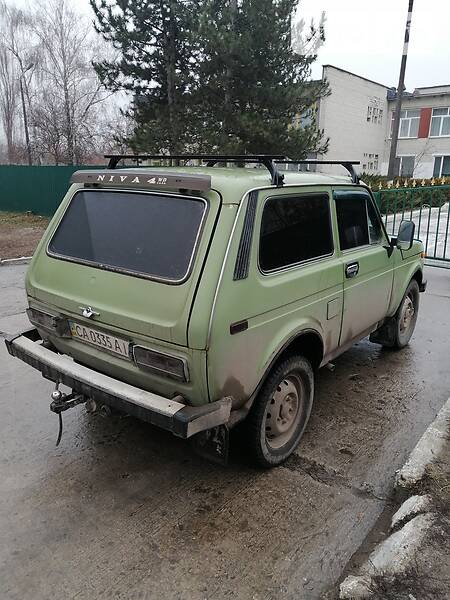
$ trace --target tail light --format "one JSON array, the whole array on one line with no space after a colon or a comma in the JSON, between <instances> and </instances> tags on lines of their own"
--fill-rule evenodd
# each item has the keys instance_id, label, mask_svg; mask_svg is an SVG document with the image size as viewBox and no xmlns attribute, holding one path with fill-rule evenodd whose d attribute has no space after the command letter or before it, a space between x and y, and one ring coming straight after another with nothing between
<instances>
[{"instance_id":1,"label":"tail light","mask_svg":"<svg viewBox=\"0 0 450 600\"><path fill-rule=\"evenodd\" d=\"M38 328L40 328L49 333L54 334L60 337L71 337L69 324L67 319L59 315L54 315L32 308L28 308L26 312L30 322Z\"/></svg>"},{"instance_id":2,"label":"tail light","mask_svg":"<svg viewBox=\"0 0 450 600\"><path fill-rule=\"evenodd\" d=\"M179 381L188 382L189 378L187 363L184 359L167 355L138 345L133 346L133 356L135 364L140 368L157 374L175 379Z\"/></svg>"}]
</instances>

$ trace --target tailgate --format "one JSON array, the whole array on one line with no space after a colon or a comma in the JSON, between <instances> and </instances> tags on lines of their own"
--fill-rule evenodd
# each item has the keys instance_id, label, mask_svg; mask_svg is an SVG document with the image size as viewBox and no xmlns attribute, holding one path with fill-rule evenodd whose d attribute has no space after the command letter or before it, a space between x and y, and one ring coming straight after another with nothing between
<instances>
[{"instance_id":1,"label":"tailgate","mask_svg":"<svg viewBox=\"0 0 450 600\"><path fill-rule=\"evenodd\" d=\"M91 307L95 314L95 323L113 327L181 345L187 345L187 329L191 306L211 235L220 207L220 196L214 191L206 192L202 197L142 190L86 189L74 185L55 215L35 255L27 275L27 291L30 297L70 315L81 315L84 308Z\"/></svg>"}]
</instances>

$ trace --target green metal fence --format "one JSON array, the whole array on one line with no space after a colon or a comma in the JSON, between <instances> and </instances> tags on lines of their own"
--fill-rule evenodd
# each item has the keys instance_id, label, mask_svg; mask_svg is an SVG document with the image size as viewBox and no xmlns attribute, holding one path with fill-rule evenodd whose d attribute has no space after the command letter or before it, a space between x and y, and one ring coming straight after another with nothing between
<instances>
[{"instance_id":1,"label":"green metal fence","mask_svg":"<svg viewBox=\"0 0 450 600\"><path fill-rule=\"evenodd\" d=\"M374 195L385 223L389 235L396 235L401 219L412 219L416 225L416 237L423 241L428 259L432 261L439 261L450 268L450 185L444 184L434 185L417 184L417 180L412 182L412 187L397 186L376 191ZM41 216L52 216L62 199L68 188L70 177L75 170L93 168L88 166L30 166L0 165L0 211L25 212L30 211Z\"/></svg>"},{"instance_id":2,"label":"green metal fence","mask_svg":"<svg viewBox=\"0 0 450 600\"><path fill-rule=\"evenodd\" d=\"M0 165L0 211L23 212L30 211L41 216L52 216L67 191L71 175L75 170L93 168L85 166L32 166Z\"/></svg>"},{"instance_id":3,"label":"green metal fence","mask_svg":"<svg viewBox=\"0 0 450 600\"><path fill-rule=\"evenodd\" d=\"M416 225L415 237L423 241L428 261L442 261L443 265L450 267L450 185L436 185L420 186L414 187L402 187L378 190L374 195L386 226L387 232L391 235L396 235L401 220L406 219L414 221Z\"/></svg>"}]
</instances>

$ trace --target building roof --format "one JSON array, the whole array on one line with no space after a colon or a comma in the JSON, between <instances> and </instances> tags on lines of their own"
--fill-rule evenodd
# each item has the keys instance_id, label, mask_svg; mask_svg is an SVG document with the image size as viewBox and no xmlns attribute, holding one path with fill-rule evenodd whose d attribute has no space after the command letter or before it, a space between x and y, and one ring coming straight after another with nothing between
<instances>
[{"instance_id":1,"label":"building roof","mask_svg":"<svg viewBox=\"0 0 450 600\"><path fill-rule=\"evenodd\" d=\"M377 85L386 89L390 89L388 88L390 87L362 76L333 65L329 64L325 64L324 66L323 64L323 69L328 68L332 68L336 70L361 79L373 84Z\"/></svg>"},{"instance_id":2,"label":"building roof","mask_svg":"<svg viewBox=\"0 0 450 600\"><path fill-rule=\"evenodd\" d=\"M404 99L408 99L421 98L430 96L434 97L444 95L450 95L450 84L446 84L444 85L430 86L415 88L413 92L404 91L403 96ZM396 88L389 88L387 95L388 101L393 101L397 99L397 92Z\"/></svg>"},{"instance_id":3,"label":"building roof","mask_svg":"<svg viewBox=\"0 0 450 600\"><path fill-rule=\"evenodd\" d=\"M450 94L450 84L443 84L439 85L419 87L415 88L413 92L404 91L403 96L404 99L427 96L436 96L446 94ZM397 89L393 86L387 86L385 85L362 76L330 64L323 65L323 71L327 68L331 68L384 88L387 90L387 99L390 101L397 99Z\"/></svg>"}]
</instances>

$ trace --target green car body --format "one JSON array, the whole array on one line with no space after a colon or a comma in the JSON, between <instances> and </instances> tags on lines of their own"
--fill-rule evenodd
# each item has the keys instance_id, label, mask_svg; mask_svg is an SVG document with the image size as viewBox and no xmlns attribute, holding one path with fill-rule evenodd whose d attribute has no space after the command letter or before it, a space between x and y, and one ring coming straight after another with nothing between
<instances>
[{"instance_id":1,"label":"green car body","mask_svg":"<svg viewBox=\"0 0 450 600\"><path fill-rule=\"evenodd\" d=\"M50 224L35 253L26 276L26 289L30 309L47 314L96 329L138 347L181 360L187 377L168 377L164 371L142 368L133 360L126 360L93 344L37 326L40 336L59 353L96 372L167 399L176 398L188 407L204 407L226 399L228 408L221 424L231 426L245 418L270 373L281 360L293 354L305 357L314 369L323 366L358 340L382 328L394 318L412 279L424 290L423 245L415 240L409 249L401 249L389 239L381 222L378 242L341 250L335 198L342 194L355 194L356 201L372 196L367 186L351 183L348 178L312 173L286 173L284 186L273 186L265 170L244 168L165 168L171 176L191 175L210 178L212 184L202 191L165 187L164 194L203 199L205 208L187 275L176 283L84 263L52 254L48 247L77 191L130 190L129 184L117 180L117 174L132 172L118 169L112 181L104 178L93 187L85 181L72 184ZM264 271L260 263L261 225L266 204L319 195L328 205L333 247L326 254L283 267ZM147 195L160 194L160 187L147 183L145 188L134 182L132 191ZM358 265L356 274L346 275L346 268ZM154 170L143 167L138 172L150 176ZM84 307L92 308L93 315L83 316Z\"/></svg>"}]
</instances>

